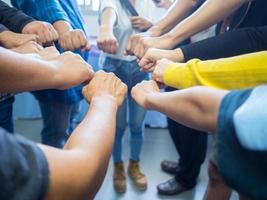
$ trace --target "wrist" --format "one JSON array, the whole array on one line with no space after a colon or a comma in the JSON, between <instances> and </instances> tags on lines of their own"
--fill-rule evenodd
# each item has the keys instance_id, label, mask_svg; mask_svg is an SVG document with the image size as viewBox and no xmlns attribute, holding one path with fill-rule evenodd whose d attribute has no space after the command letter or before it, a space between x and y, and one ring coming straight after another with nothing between
<instances>
[{"instance_id":1,"label":"wrist","mask_svg":"<svg viewBox=\"0 0 267 200\"><path fill-rule=\"evenodd\" d=\"M93 97L92 98L90 102L90 106L100 106L101 108L106 107L107 107L117 110L118 108L117 102L115 97L111 95L107 94L100 94L102 95L98 95Z\"/></svg>"},{"instance_id":2,"label":"wrist","mask_svg":"<svg viewBox=\"0 0 267 200\"><path fill-rule=\"evenodd\" d=\"M157 93L153 92L154 93L150 92L152 93L147 94L145 98L145 104L144 104L146 109L150 110L154 110L155 108L155 103L157 96L156 98Z\"/></svg>"},{"instance_id":3,"label":"wrist","mask_svg":"<svg viewBox=\"0 0 267 200\"><path fill-rule=\"evenodd\" d=\"M180 62L184 62L184 55L182 50L180 49L182 48L177 48L173 50L173 52L175 55L173 60L171 61Z\"/></svg>"},{"instance_id":4,"label":"wrist","mask_svg":"<svg viewBox=\"0 0 267 200\"><path fill-rule=\"evenodd\" d=\"M53 26L59 35L59 36L62 35L67 32L73 30L73 29L70 24L66 21L62 20L58 20L60 21L55 21L57 22L53 23Z\"/></svg>"},{"instance_id":5,"label":"wrist","mask_svg":"<svg viewBox=\"0 0 267 200\"><path fill-rule=\"evenodd\" d=\"M162 35L163 31L159 25L154 25L146 32L148 32L150 37L158 37Z\"/></svg>"},{"instance_id":6,"label":"wrist","mask_svg":"<svg viewBox=\"0 0 267 200\"><path fill-rule=\"evenodd\" d=\"M111 26L105 25L101 25L99 30L100 30L101 33L112 34L113 34L113 27Z\"/></svg>"},{"instance_id":7,"label":"wrist","mask_svg":"<svg viewBox=\"0 0 267 200\"><path fill-rule=\"evenodd\" d=\"M10 34L12 34L12 32L8 30L5 30L1 32L0 35L0 44L4 44Z\"/></svg>"}]
</instances>

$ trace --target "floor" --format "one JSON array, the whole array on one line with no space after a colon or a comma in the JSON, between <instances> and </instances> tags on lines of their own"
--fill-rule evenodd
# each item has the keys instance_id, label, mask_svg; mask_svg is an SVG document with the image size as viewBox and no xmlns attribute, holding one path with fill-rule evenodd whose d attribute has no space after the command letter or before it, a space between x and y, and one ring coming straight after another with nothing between
<instances>
[{"instance_id":1,"label":"floor","mask_svg":"<svg viewBox=\"0 0 267 200\"><path fill-rule=\"evenodd\" d=\"M112 160L110 163L108 171L104 182L102 186L95 199L96 200L162 200L160 199L169 200L198 200L202 199L207 183L207 159L202 167L197 186L194 189L172 197L157 195L156 185L159 183L169 179L171 176L161 171L160 167L160 163L163 159L176 160L178 156L176 152L173 144L167 130L165 129L146 129L144 143L141 158L142 159L141 164L142 168L148 179L148 189L143 192L138 191L131 182L130 180L127 180L127 189L126 193L122 194L115 194L112 183ZM35 141L40 142L40 132L42 125L41 120L16 120L16 131L29 138ZM127 161L128 149L128 137L125 137L125 148L124 157ZM238 199L236 194L233 194L231 200L235 200Z\"/></svg>"}]
</instances>

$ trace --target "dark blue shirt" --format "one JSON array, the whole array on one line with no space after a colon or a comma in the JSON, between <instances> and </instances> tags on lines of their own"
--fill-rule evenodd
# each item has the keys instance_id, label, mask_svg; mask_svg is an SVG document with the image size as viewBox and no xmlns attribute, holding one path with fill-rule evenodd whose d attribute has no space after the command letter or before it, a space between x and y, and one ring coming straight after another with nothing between
<instances>
[{"instance_id":1,"label":"dark blue shirt","mask_svg":"<svg viewBox=\"0 0 267 200\"><path fill-rule=\"evenodd\" d=\"M62 20L68 21L71 25L73 29L82 29L88 37L86 26L76 1L74 0L15 0L11 0L11 2L14 6L23 11L27 14L39 20L48 22L52 24L57 21ZM75 103L81 100L83 97L81 93L82 86L81 85L74 88L67 90L62 91L58 90L46 90L34 92L34 94L37 98L42 101L56 101L66 103ZM88 61L89 52L82 52L78 50L74 52L81 55L84 60ZM57 43L56 46L60 52L64 52L62 48L61 49Z\"/></svg>"}]
</instances>

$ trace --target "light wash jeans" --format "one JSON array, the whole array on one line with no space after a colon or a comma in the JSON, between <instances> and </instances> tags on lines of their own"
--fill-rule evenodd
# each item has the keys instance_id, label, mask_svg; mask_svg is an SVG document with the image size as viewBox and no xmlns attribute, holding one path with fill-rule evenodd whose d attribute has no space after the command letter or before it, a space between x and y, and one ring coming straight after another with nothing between
<instances>
[{"instance_id":1,"label":"light wash jeans","mask_svg":"<svg viewBox=\"0 0 267 200\"><path fill-rule=\"evenodd\" d=\"M148 80L148 74L140 71L140 68L138 64L135 60L130 62L128 61L117 60L117 59L106 58L103 65L103 69L107 72L112 72L122 80L128 87L128 93L127 97L123 103L123 104L119 109L117 113L116 120L116 131L115 142L113 148L113 157L114 163L122 162L122 155L123 137L127 124L127 109L128 111L128 117L129 121L128 123L130 131L130 159L135 161L139 161L140 157L141 147L142 149L144 126L145 110L136 103L132 98L130 92L132 87L143 80Z\"/></svg>"},{"instance_id":2,"label":"light wash jeans","mask_svg":"<svg viewBox=\"0 0 267 200\"><path fill-rule=\"evenodd\" d=\"M79 113L80 103L80 102L73 104L69 104L57 102L45 101L39 101L39 103L43 119L43 128L41 132L42 143L51 146L59 148L62 148L64 145L69 136L70 135L77 124L77 120L76 120Z\"/></svg>"}]
</instances>

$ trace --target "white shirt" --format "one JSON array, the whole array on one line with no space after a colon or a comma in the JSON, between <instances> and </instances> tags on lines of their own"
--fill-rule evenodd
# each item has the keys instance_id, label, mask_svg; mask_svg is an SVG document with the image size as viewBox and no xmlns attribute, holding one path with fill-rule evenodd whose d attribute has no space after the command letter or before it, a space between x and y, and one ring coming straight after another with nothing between
<instances>
[{"instance_id":1,"label":"white shirt","mask_svg":"<svg viewBox=\"0 0 267 200\"><path fill-rule=\"evenodd\" d=\"M129 36L140 32L132 28L131 21L131 16L128 12L128 11L123 8L119 0L101 0L100 9L100 15L101 15L104 9L109 7L114 9L115 12L117 16L117 18L113 31L115 37L116 37L119 44L117 51L118 52L114 55L105 53L102 52L100 56L100 60L103 60L106 56L122 60L131 61L137 58L134 56L124 56L125 47L126 47ZM157 9L152 0L136 0L136 2L134 6L139 15L140 16L146 18L153 23L156 21L152 17L155 16L156 10Z\"/></svg>"}]
</instances>

